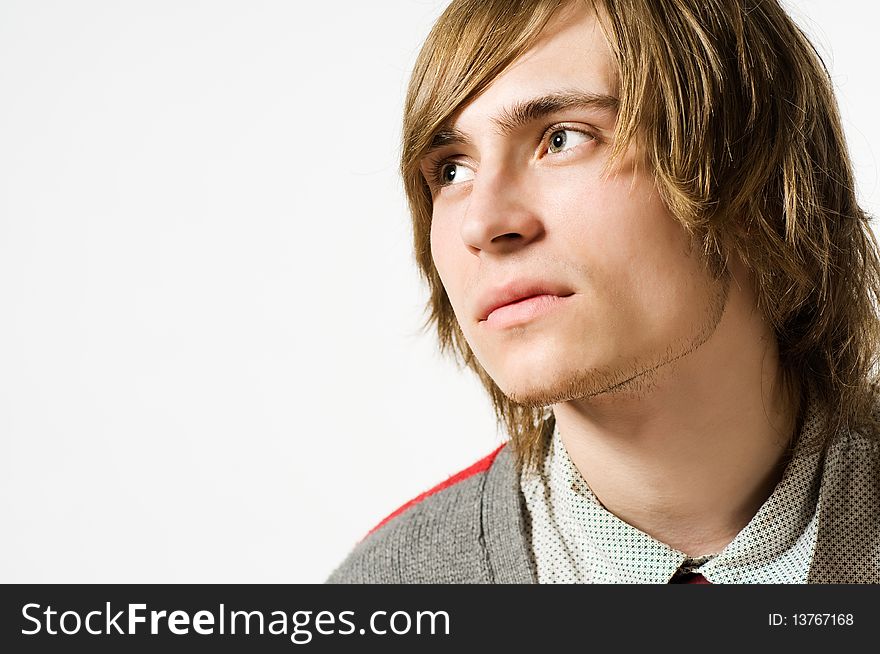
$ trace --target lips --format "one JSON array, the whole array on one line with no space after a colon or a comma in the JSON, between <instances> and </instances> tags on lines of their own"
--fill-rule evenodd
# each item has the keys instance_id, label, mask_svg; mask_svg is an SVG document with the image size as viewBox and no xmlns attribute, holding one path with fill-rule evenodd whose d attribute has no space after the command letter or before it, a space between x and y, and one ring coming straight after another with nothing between
<instances>
[{"instance_id":1,"label":"lips","mask_svg":"<svg viewBox=\"0 0 880 654\"><path fill-rule=\"evenodd\" d=\"M543 280L518 280L493 289L481 297L477 305L477 317L480 322L486 321L494 311L503 307L523 301L527 299L542 296L568 297L574 292L568 287L559 283Z\"/></svg>"}]
</instances>

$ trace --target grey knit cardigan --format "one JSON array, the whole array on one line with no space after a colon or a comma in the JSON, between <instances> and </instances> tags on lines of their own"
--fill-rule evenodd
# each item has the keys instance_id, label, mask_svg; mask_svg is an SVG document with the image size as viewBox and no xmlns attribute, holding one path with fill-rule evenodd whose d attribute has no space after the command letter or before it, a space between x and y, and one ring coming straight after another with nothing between
<instances>
[{"instance_id":1,"label":"grey knit cardigan","mask_svg":"<svg viewBox=\"0 0 880 654\"><path fill-rule=\"evenodd\" d=\"M525 506L509 445L504 446L454 478L455 482L422 495L366 536L328 578L327 583L535 583L537 578L524 530ZM825 454L819 509L819 531L807 583L880 583L880 442L852 435L837 440Z\"/></svg>"}]
</instances>

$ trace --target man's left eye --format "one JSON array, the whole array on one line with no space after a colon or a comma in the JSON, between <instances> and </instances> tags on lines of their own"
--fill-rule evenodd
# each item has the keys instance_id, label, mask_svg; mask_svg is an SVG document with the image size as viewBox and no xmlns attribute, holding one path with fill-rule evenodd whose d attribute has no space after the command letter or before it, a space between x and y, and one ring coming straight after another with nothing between
<instances>
[{"instance_id":1,"label":"man's left eye","mask_svg":"<svg viewBox=\"0 0 880 654\"><path fill-rule=\"evenodd\" d=\"M548 153L557 153L569 149L594 138L586 133L580 131L569 129L558 129L550 134L548 148Z\"/></svg>"}]
</instances>

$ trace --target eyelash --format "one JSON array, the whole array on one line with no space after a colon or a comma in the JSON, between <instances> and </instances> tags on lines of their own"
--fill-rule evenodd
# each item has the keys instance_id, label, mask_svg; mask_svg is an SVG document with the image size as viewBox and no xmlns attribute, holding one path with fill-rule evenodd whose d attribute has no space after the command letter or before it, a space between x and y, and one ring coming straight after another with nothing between
<instances>
[{"instance_id":1,"label":"eyelash","mask_svg":"<svg viewBox=\"0 0 880 654\"><path fill-rule=\"evenodd\" d=\"M461 164L453 157L449 157L430 163L428 171L429 185L439 188L451 185L442 179L442 174L445 167L450 164ZM599 141L599 137L595 132L581 128L577 128L563 124L555 124L544 131L538 144L548 143L550 137L555 133L561 131L571 131L578 132L587 136L593 141ZM553 155L565 156L569 152L578 146L556 153L548 153Z\"/></svg>"}]
</instances>

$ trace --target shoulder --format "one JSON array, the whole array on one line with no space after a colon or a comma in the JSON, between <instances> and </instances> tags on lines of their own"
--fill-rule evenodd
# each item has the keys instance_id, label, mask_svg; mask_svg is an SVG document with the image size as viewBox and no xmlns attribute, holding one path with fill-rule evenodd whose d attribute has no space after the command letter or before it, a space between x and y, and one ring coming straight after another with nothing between
<instances>
[{"instance_id":1,"label":"shoulder","mask_svg":"<svg viewBox=\"0 0 880 654\"><path fill-rule=\"evenodd\" d=\"M810 583L880 583L880 515L880 442L874 435L845 430L830 445L826 452L819 496L817 535L809 579Z\"/></svg>"},{"instance_id":2,"label":"shoulder","mask_svg":"<svg viewBox=\"0 0 880 654\"><path fill-rule=\"evenodd\" d=\"M850 428L842 428L829 442L823 454L824 458L821 485L821 492L826 511L834 514L839 520L850 513L853 508L857 507L862 511L869 511L876 516L880 509L880 436L873 429L862 431Z\"/></svg>"},{"instance_id":3,"label":"shoulder","mask_svg":"<svg viewBox=\"0 0 880 654\"><path fill-rule=\"evenodd\" d=\"M868 494L876 506L880 501L880 437L876 434L859 432L851 430L845 430L830 443L826 453L824 483L830 484L847 494L857 491L861 494Z\"/></svg>"},{"instance_id":4,"label":"shoulder","mask_svg":"<svg viewBox=\"0 0 880 654\"><path fill-rule=\"evenodd\" d=\"M852 429L844 429L830 441L826 455L832 462L842 465L869 468L874 468L880 465L880 433L872 431L859 431Z\"/></svg>"},{"instance_id":5,"label":"shoulder","mask_svg":"<svg viewBox=\"0 0 880 654\"><path fill-rule=\"evenodd\" d=\"M492 466L510 457L509 449L505 443L488 455L404 504L375 526L359 543L328 579L328 583L466 583L487 581L489 574L481 545L483 488L486 475Z\"/></svg>"}]
</instances>

